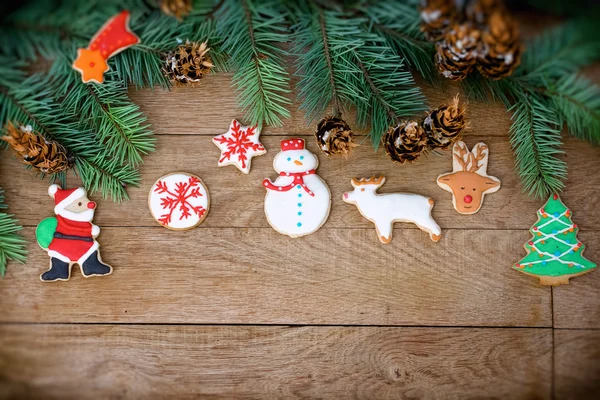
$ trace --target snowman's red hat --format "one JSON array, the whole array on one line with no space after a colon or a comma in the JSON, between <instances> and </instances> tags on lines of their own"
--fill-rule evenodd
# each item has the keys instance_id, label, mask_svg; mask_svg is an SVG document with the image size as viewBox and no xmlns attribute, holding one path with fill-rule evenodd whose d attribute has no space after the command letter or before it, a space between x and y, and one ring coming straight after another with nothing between
<instances>
[{"instance_id":1,"label":"snowman's red hat","mask_svg":"<svg viewBox=\"0 0 600 400\"><path fill-rule=\"evenodd\" d=\"M282 151L293 150L304 150L305 146L305 142L304 139L298 138L292 138L294 139L285 140L281 141L281 149Z\"/></svg>"},{"instance_id":2,"label":"snowman's red hat","mask_svg":"<svg viewBox=\"0 0 600 400\"><path fill-rule=\"evenodd\" d=\"M76 200L86 195L85 189L81 188L69 189L62 189L58 184L54 184L49 187L48 192L51 197L55 200L55 207L54 211L57 215Z\"/></svg>"}]
</instances>

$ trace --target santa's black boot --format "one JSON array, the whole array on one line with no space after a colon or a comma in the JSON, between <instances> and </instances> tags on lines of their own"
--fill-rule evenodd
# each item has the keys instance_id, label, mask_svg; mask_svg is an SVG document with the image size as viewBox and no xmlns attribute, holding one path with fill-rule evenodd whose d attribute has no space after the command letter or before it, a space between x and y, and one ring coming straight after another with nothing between
<instances>
[{"instance_id":1,"label":"santa's black boot","mask_svg":"<svg viewBox=\"0 0 600 400\"><path fill-rule=\"evenodd\" d=\"M112 267L109 266L103 263L99 260L99 256L98 251L94 251L83 263L82 268L82 272L85 277L96 275L109 275L112 271Z\"/></svg>"},{"instance_id":2,"label":"santa's black boot","mask_svg":"<svg viewBox=\"0 0 600 400\"><path fill-rule=\"evenodd\" d=\"M51 260L51 268L47 271L43 273L40 277L42 281L46 281L67 280L69 279L70 271L70 264L59 259L52 257Z\"/></svg>"}]
</instances>

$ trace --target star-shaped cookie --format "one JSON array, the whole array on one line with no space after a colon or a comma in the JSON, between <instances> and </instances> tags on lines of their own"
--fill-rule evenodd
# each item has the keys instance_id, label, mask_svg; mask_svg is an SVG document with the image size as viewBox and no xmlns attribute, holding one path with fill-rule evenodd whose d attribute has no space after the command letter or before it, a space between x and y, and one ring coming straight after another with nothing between
<instances>
[{"instance_id":1,"label":"star-shaped cookie","mask_svg":"<svg viewBox=\"0 0 600 400\"><path fill-rule=\"evenodd\" d=\"M213 137L213 142L221 151L221 155L218 162L218 166L235 165L239 170L245 174L249 174L252 157L262 155L267 152L263 145L259 141L260 132L257 126L242 126L235 118L231 123L228 132Z\"/></svg>"}]
</instances>

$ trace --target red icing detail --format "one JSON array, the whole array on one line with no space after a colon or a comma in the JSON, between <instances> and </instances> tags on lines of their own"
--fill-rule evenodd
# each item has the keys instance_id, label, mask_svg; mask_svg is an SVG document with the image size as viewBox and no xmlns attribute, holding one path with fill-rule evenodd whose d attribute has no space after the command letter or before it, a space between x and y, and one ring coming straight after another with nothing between
<instances>
[{"instance_id":1,"label":"red icing detail","mask_svg":"<svg viewBox=\"0 0 600 400\"><path fill-rule=\"evenodd\" d=\"M54 238L47 249L49 250L55 251L74 262L78 260L94 245L94 241L89 241ZM56 232L65 235L83 237L92 239L92 222L85 222L73 221L65 218L60 215L56 216L58 223Z\"/></svg>"},{"instance_id":2,"label":"red icing detail","mask_svg":"<svg viewBox=\"0 0 600 400\"><path fill-rule=\"evenodd\" d=\"M464 202L468 204L472 202L472 196L468 195L467 194L464 198Z\"/></svg>"},{"instance_id":3,"label":"red icing detail","mask_svg":"<svg viewBox=\"0 0 600 400\"><path fill-rule=\"evenodd\" d=\"M90 68L92 68L96 65L95 64L94 62L90 62L89 64Z\"/></svg>"},{"instance_id":4,"label":"red icing detail","mask_svg":"<svg viewBox=\"0 0 600 400\"><path fill-rule=\"evenodd\" d=\"M193 214L189 211L193 211L200 219L206 213L206 209L201 206L193 206L187 199L203 196L200 192L200 181L195 177L189 177L188 182L177 182L175 185L175 192L170 191L167 184L161 181L158 182L154 192L167 195L161 199L161 204L162 208L168 211L159 218L158 222L164 225L168 225L171 221L173 212L178 209L182 212L179 220L186 219Z\"/></svg>"},{"instance_id":5,"label":"red icing detail","mask_svg":"<svg viewBox=\"0 0 600 400\"><path fill-rule=\"evenodd\" d=\"M301 185L302 188L310 195L314 197L314 193L308 188L304 182L304 176L315 174L317 170L310 170L305 172L299 173L291 173L281 172L279 176L293 176L294 178L293 182L288 185L284 186L277 186L272 182L268 179L263 180L263 184L267 189L276 191L281 192L286 192L292 189L297 185Z\"/></svg>"},{"instance_id":6,"label":"red icing detail","mask_svg":"<svg viewBox=\"0 0 600 400\"><path fill-rule=\"evenodd\" d=\"M262 151L266 149L260 143L254 144L249 138L255 134L257 126L250 127L245 131L241 129L241 125L236 120L232 120L232 128L233 134L230 136L225 135L217 136L213 138L218 143L227 145L228 151L222 153L222 156L219 161L230 160L232 156L237 155L238 159L241 163L242 168L246 168L246 162L248 159L246 154L248 149L251 149L255 151Z\"/></svg>"},{"instance_id":7,"label":"red icing detail","mask_svg":"<svg viewBox=\"0 0 600 400\"><path fill-rule=\"evenodd\" d=\"M344 193L343 196L346 200L348 197L348 193Z\"/></svg>"},{"instance_id":8,"label":"red icing detail","mask_svg":"<svg viewBox=\"0 0 600 400\"><path fill-rule=\"evenodd\" d=\"M89 44L88 48L93 50L99 47L105 49L107 49L101 53L107 59L124 49L140 42L140 39L129 30L129 23L130 15L128 11L122 11L122 12L108 20L100 29L92 39Z\"/></svg>"},{"instance_id":9,"label":"red icing detail","mask_svg":"<svg viewBox=\"0 0 600 400\"><path fill-rule=\"evenodd\" d=\"M96 207L96 203L92 201L91 201L87 203L87 208L90 209L95 209Z\"/></svg>"},{"instance_id":10,"label":"red icing detail","mask_svg":"<svg viewBox=\"0 0 600 400\"><path fill-rule=\"evenodd\" d=\"M304 139L297 138L293 138L293 139L281 141L280 145L282 151L291 150L301 150L305 149L305 144Z\"/></svg>"},{"instance_id":11,"label":"red icing detail","mask_svg":"<svg viewBox=\"0 0 600 400\"><path fill-rule=\"evenodd\" d=\"M556 200L558 199L558 194L555 193L553 196L553 199Z\"/></svg>"},{"instance_id":12,"label":"red icing detail","mask_svg":"<svg viewBox=\"0 0 600 400\"><path fill-rule=\"evenodd\" d=\"M536 231L539 229L537 227L533 227L533 230Z\"/></svg>"},{"instance_id":13,"label":"red icing detail","mask_svg":"<svg viewBox=\"0 0 600 400\"><path fill-rule=\"evenodd\" d=\"M533 241L529 241L528 244L532 246L534 245Z\"/></svg>"}]
</instances>

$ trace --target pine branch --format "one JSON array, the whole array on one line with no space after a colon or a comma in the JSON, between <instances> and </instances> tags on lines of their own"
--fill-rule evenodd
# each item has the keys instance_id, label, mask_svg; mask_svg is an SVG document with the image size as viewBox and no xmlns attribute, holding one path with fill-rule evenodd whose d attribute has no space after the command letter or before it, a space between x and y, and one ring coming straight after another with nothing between
<instances>
[{"instance_id":1,"label":"pine branch","mask_svg":"<svg viewBox=\"0 0 600 400\"><path fill-rule=\"evenodd\" d=\"M566 76L558 81L555 87L550 88L547 93L551 98L556 109L560 112L562 119L566 124L570 133L574 136L588 141L596 145L600 144L600 88L587 79L576 74Z\"/></svg>"},{"instance_id":2,"label":"pine branch","mask_svg":"<svg viewBox=\"0 0 600 400\"><path fill-rule=\"evenodd\" d=\"M27 241L16 233L22 229L17 220L13 218L13 216L4 212L0 212L0 276L4 277L6 270L6 265L9 260L13 260L21 263L25 262L27 252L26 247ZM7 207L4 202L4 197L2 188L0 188L0 209L6 209Z\"/></svg>"},{"instance_id":3,"label":"pine branch","mask_svg":"<svg viewBox=\"0 0 600 400\"><path fill-rule=\"evenodd\" d=\"M538 94L528 94L522 93L520 98L509 111L513 111L510 141L515 154L517 171L523 183L524 189L531 196L538 198L545 198L551 193L559 192L565 186L562 181L566 179L567 170L565 161L555 156L564 152L558 149L562 145L560 133L559 121L552 109L548 107L547 102Z\"/></svg>"},{"instance_id":4,"label":"pine branch","mask_svg":"<svg viewBox=\"0 0 600 400\"><path fill-rule=\"evenodd\" d=\"M130 165L119 165L113 162L102 154L98 154L95 158L88 158L78 157L75 162L77 171L81 178L87 191L91 194L96 192L100 192L103 198L111 197L113 201L118 202L129 199L126 189L128 185L139 186L140 178L139 172Z\"/></svg>"},{"instance_id":5,"label":"pine branch","mask_svg":"<svg viewBox=\"0 0 600 400\"><path fill-rule=\"evenodd\" d=\"M283 118L288 118L290 114L286 107L290 102L288 97L289 91L289 75L283 66L283 57L286 53L277 45L288 41L285 25L285 14L277 1L241 0L225 0L216 14L218 32L223 39L222 49L230 55L230 66L234 73L233 82L239 92L238 99L239 106L246 111L246 118L251 124L281 126Z\"/></svg>"}]
</instances>

